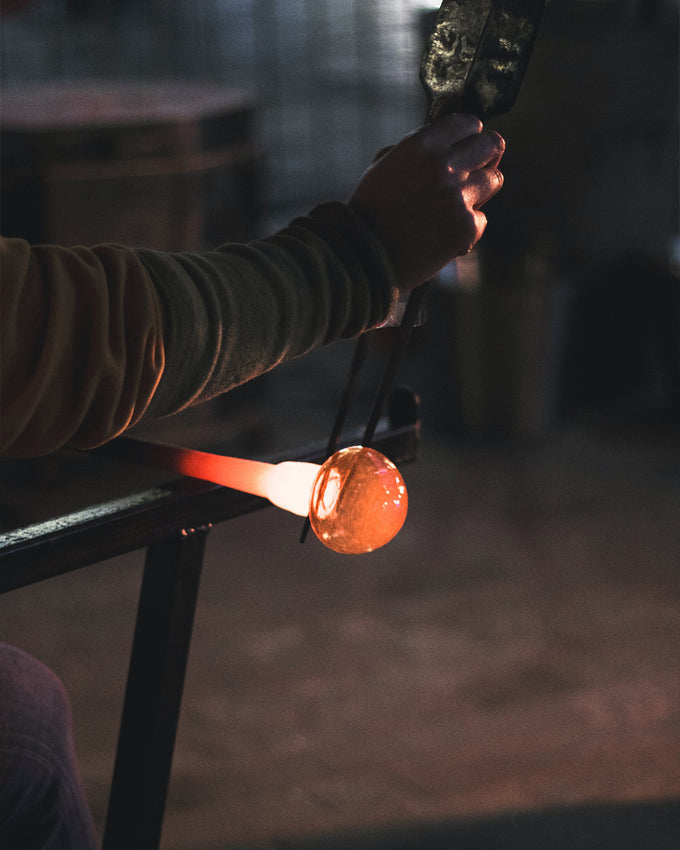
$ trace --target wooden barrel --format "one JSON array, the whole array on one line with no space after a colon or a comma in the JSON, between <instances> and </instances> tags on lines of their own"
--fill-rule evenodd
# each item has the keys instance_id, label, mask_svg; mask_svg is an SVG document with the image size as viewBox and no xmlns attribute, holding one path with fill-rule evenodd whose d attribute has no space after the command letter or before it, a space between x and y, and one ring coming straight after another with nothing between
<instances>
[{"instance_id":1,"label":"wooden barrel","mask_svg":"<svg viewBox=\"0 0 680 850\"><path fill-rule=\"evenodd\" d=\"M41 242L69 245L111 242L169 250L197 250L230 240L243 241L255 236L261 205L261 159L254 140L255 102L249 94L197 82L96 81L8 88L2 92L1 132L2 184L2 233Z\"/></svg>"}]
</instances>

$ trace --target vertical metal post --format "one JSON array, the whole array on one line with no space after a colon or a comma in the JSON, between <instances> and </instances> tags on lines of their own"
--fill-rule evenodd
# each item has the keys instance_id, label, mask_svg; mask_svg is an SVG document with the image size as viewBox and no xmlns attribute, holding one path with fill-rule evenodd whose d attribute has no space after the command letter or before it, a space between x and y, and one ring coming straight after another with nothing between
<instances>
[{"instance_id":1,"label":"vertical metal post","mask_svg":"<svg viewBox=\"0 0 680 850\"><path fill-rule=\"evenodd\" d=\"M103 843L104 850L152 850L159 846L185 675L208 527L181 532L149 547L145 564L110 798Z\"/></svg>"}]
</instances>

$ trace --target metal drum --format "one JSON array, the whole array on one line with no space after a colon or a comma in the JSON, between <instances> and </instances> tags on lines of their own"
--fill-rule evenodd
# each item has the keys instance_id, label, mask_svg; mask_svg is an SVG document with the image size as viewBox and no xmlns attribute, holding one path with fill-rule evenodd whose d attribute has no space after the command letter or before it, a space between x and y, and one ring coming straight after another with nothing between
<instances>
[{"instance_id":1,"label":"metal drum","mask_svg":"<svg viewBox=\"0 0 680 850\"><path fill-rule=\"evenodd\" d=\"M256 224L260 211L261 160L254 139L255 102L248 94L198 82L93 81L7 88L2 95L1 139L2 161L2 234L20 236L32 241L69 245L111 242L169 250L198 250L230 240L244 241L256 235Z\"/></svg>"}]
</instances>

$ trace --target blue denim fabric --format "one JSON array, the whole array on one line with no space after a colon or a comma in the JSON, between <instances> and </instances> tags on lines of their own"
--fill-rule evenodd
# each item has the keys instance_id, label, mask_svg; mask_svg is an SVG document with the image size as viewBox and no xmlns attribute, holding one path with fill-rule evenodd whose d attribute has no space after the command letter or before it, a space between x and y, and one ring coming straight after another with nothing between
<instances>
[{"instance_id":1,"label":"blue denim fabric","mask_svg":"<svg viewBox=\"0 0 680 850\"><path fill-rule=\"evenodd\" d=\"M94 850L98 843L90 811L83 791L75 755L70 707L63 685L55 674L39 661L17 649L0 642L0 850L37 850L42 847L62 850Z\"/></svg>"}]
</instances>

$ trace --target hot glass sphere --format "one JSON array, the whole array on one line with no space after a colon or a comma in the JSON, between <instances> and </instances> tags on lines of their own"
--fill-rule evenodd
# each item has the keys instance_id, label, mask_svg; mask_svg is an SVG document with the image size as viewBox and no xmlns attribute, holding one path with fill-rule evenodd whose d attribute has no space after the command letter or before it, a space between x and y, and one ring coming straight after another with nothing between
<instances>
[{"instance_id":1,"label":"hot glass sphere","mask_svg":"<svg viewBox=\"0 0 680 850\"><path fill-rule=\"evenodd\" d=\"M400 530L406 517L408 502L406 487L398 470L390 460L375 450L360 446L353 446L341 450L332 455L320 468L313 485L310 501L309 517L312 528L323 544L334 551L346 554L357 554L370 552L388 543Z\"/></svg>"}]
</instances>

